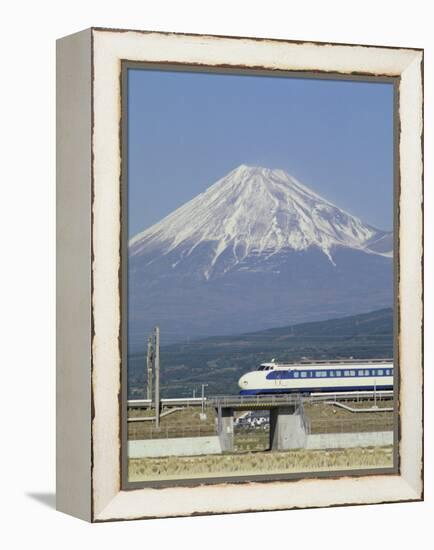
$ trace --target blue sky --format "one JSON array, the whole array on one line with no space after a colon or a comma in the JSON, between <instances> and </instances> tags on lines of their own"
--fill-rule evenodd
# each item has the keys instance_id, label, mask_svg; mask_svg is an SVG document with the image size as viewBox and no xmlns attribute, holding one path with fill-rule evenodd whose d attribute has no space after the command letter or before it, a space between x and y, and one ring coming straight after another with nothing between
<instances>
[{"instance_id":1,"label":"blue sky","mask_svg":"<svg viewBox=\"0 0 434 550\"><path fill-rule=\"evenodd\" d=\"M243 164L283 169L335 204L380 229L392 229L393 205L393 85L381 83L197 73L128 69L128 136L129 236L133 235L150 226L201 192L238 165Z\"/></svg>"}]
</instances>

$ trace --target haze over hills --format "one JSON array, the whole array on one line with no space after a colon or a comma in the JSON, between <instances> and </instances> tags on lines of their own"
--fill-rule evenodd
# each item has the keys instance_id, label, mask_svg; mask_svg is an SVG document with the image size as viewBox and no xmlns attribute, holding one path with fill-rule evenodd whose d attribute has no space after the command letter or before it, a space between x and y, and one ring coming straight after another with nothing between
<instances>
[{"instance_id":1,"label":"haze over hills","mask_svg":"<svg viewBox=\"0 0 434 550\"><path fill-rule=\"evenodd\" d=\"M198 392L202 383L208 384L207 395L235 394L239 391L237 381L241 375L258 367L260 363L274 358L278 361L291 361L303 359L376 358L393 358L393 309L383 309L365 314L310 323L280 327L263 331L232 336L221 336L166 346L161 348L161 387L164 396L190 396L194 388ZM143 354L138 354L131 357L129 363L130 372L129 376L130 396L142 397L144 385L144 369L145 359Z\"/></svg>"},{"instance_id":2,"label":"haze over hills","mask_svg":"<svg viewBox=\"0 0 434 550\"><path fill-rule=\"evenodd\" d=\"M157 323L161 327L163 342L168 343L218 334L234 334L302 322L358 313L392 305L392 233L376 229L324 199L284 171L242 165L156 224L132 238L129 244L129 323L130 345L133 352L143 348L144 335Z\"/></svg>"}]
</instances>

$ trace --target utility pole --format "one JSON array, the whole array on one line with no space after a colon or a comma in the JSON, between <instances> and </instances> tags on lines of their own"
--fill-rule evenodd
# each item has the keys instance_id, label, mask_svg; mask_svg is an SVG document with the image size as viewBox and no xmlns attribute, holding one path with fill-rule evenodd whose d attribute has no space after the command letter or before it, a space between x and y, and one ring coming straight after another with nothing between
<instances>
[{"instance_id":1,"label":"utility pole","mask_svg":"<svg viewBox=\"0 0 434 550\"><path fill-rule=\"evenodd\" d=\"M160 330L157 325L155 328L155 351L154 355L155 379L155 423L157 429L160 425Z\"/></svg>"},{"instance_id":2,"label":"utility pole","mask_svg":"<svg viewBox=\"0 0 434 550\"><path fill-rule=\"evenodd\" d=\"M153 354L152 337L151 334L148 338L147 349L147 387L146 398L152 401L153 383Z\"/></svg>"},{"instance_id":3,"label":"utility pole","mask_svg":"<svg viewBox=\"0 0 434 550\"><path fill-rule=\"evenodd\" d=\"M201 420L205 420L206 419L205 408L205 388L206 386L207 388L208 384L202 384L201 390L201 412L200 416Z\"/></svg>"},{"instance_id":4,"label":"utility pole","mask_svg":"<svg viewBox=\"0 0 434 550\"><path fill-rule=\"evenodd\" d=\"M374 378L374 406L373 408L377 409L377 402L376 385L376 378Z\"/></svg>"}]
</instances>

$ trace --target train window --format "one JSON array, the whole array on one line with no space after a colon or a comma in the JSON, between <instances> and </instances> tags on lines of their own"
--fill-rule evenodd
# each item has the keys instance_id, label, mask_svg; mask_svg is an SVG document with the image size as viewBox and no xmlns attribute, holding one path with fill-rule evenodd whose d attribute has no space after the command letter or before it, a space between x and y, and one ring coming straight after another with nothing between
<instances>
[{"instance_id":1,"label":"train window","mask_svg":"<svg viewBox=\"0 0 434 550\"><path fill-rule=\"evenodd\" d=\"M307 376L307 372L303 371L300 373L300 375L302 378L306 378Z\"/></svg>"},{"instance_id":2,"label":"train window","mask_svg":"<svg viewBox=\"0 0 434 550\"><path fill-rule=\"evenodd\" d=\"M377 373L379 377L380 376L383 376L383 369L378 369Z\"/></svg>"},{"instance_id":3,"label":"train window","mask_svg":"<svg viewBox=\"0 0 434 550\"><path fill-rule=\"evenodd\" d=\"M350 372L350 376L355 376L355 374L356 374L354 370L351 370Z\"/></svg>"},{"instance_id":4,"label":"train window","mask_svg":"<svg viewBox=\"0 0 434 550\"><path fill-rule=\"evenodd\" d=\"M329 373L329 377L334 377L335 375L334 371L332 370L330 370Z\"/></svg>"},{"instance_id":5,"label":"train window","mask_svg":"<svg viewBox=\"0 0 434 550\"><path fill-rule=\"evenodd\" d=\"M386 375L389 376L390 374L390 369L386 369Z\"/></svg>"},{"instance_id":6,"label":"train window","mask_svg":"<svg viewBox=\"0 0 434 550\"><path fill-rule=\"evenodd\" d=\"M350 371L349 370L345 370L344 372L344 376L350 376Z\"/></svg>"},{"instance_id":7,"label":"train window","mask_svg":"<svg viewBox=\"0 0 434 550\"><path fill-rule=\"evenodd\" d=\"M337 377L341 376L341 371L339 370L336 371L336 376L339 376Z\"/></svg>"},{"instance_id":8,"label":"train window","mask_svg":"<svg viewBox=\"0 0 434 550\"><path fill-rule=\"evenodd\" d=\"M297 378L299 377L299 373L296 371L294 371L293 374L293 378Z\"/></svg>"},{"instance_id":9,"label":"train window","mask_svg":"<svg viewBox=\"0 0 434 550\"><path fill-rule=\"evenodd\" d=\"M364 376L364 371L362 370L358 370L357 373L358 376Z\"/></svg>"}]
</instances>

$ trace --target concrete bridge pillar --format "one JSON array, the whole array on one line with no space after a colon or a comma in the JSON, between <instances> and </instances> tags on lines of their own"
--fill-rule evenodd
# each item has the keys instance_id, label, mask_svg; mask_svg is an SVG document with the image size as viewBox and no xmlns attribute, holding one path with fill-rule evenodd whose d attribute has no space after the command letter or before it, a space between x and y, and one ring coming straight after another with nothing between
<instances>
[{"instance_id":1,"label":"concrete bridge pillar","mask_svg":"<svg viewBox=\"0 0 434 550\"><path fill-rule=\"evenodd\" d=\"M233 451L234 447L234 413L233 408L229 407L219 407L217 411L218 415L218 433L222 450L222 452L229 451Z\"/></svg>"},{"instance_id":2,"label":"concrete bridge pillar","mask_svg":"<svg viewBox=\"0 0 434 550\"><path fill-rule=\"evenodd\" d=\"M287 405L270 409L270 446L271 450L285 450L305 447L307 434L302 423L298 408L294 405Z\"/></svg>"}]
</instances>

